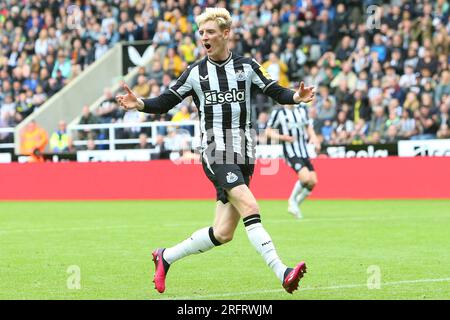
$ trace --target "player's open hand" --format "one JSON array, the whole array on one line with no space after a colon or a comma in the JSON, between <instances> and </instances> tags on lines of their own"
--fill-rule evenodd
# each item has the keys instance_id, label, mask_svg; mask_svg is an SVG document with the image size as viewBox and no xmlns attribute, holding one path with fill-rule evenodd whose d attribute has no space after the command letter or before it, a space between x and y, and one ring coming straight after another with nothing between
<instances>
[{"instance_id":1,"label":"player's open hand","mask_svg":"<svg viewBox=\"0 0 450 320\"><path fill-rule=\"evenodd\" d=\"M302 81L299 89L294 95L294 101L297 103L308 103L312 101L314 97L315 93L315 89L314 86L305 87L304 82Z\"/></svg>"},{"instance_id":2,"label":"player's open hand","mask_svg":"<svg viewBox=\"0 0 450 320\"><path fill-rule=\"evenodd\" d=\"M118 95L116 96L116 100L119 104L122 107L126 110L136 110L134 109L142 110L143 108L142 101L136 97L136 96L124 82L121 87L125 90L126 94L122 95Z\"/></svg>"}]
</instances>

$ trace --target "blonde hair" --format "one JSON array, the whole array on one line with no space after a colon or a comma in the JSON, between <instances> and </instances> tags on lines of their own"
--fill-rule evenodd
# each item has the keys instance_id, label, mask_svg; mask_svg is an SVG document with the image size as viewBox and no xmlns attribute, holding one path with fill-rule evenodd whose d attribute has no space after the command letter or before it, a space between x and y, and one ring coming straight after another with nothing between
<instances>
[{"instance_id":1,"label":"blonde hair","mask_svg":"<svg viewBox=\"0 0 450 320\"><path fill-rule=\"evenodd\" d=\"M213 21L217 22L218 25L221 30L227 29L231 29L232 21L232 19L230 14L228 10L224 8L219 8L207 7L203 13L196 17L196 22L199 27L203 24L208 21Z\"/></svg>"}]
</instances>

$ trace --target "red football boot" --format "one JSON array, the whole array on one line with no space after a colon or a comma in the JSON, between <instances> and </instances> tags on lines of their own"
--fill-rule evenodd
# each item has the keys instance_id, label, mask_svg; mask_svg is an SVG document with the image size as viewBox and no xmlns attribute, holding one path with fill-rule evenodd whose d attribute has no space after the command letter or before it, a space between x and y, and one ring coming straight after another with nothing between
<instances>
[{"instance_id":1,"label":"red football boot","mask_svg":"<svg viewBox=\"0 0 450 320\"><path fill-rule=\"evenodd\" d=\"M170 264L165 261L163 257L163 253L165 249L166 248L160 248L158 249L157 249L152 252L153 260L155 264L155 270L154 277L153 281L155 285L155 290L156 288L159 293L163 293L165 290L165 279L170 266Z\"/></svg>"},{"instance_id":2,"label":"red football boot","mask_svg":"<svg viewBox=\"0 0 450 320\"><path fill-rule=\"evenodd\" d=\"M305 262L301 261L303 262L298 263L295 268L288 268L285 273L283 284L283 288L289 293L292 294L293 292L294 291L298 289L300 279L304 276L304 273L306 273L306 266Z\"/></svg>"}]
</instances>

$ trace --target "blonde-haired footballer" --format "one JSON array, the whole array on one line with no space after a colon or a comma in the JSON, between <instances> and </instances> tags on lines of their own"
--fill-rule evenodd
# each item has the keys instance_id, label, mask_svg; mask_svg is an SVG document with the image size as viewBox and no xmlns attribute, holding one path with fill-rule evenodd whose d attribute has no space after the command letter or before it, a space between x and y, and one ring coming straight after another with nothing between
<instances>
[{"instance_id":1,"label":"blonde-haired footballer","mask_svg":"<svg viewBox=\"0 0 450 320\"><path fill-rule=\"evenodd\" d=\"M236 228L242 218L250 242L279 280L285 290L290 293L297 289L299 281L306 271L306 264L302 261L292 268L285 265L280 259L270 236L262 225L259 206L249 187L251 177L254 171L255 149L255 136L251 126L251 107L250 103L252 86L257 86L267 95L282 104L292 104L311 101L314 96L314 88L301 85L297 92L282 87L272 80L254 59L235 55L228 49L232 20L228 10L221 8L207 8L204 12L196 18L202 43L206 51L206 56L190 65L177 80L176 84L156 98L142 99L138 97L124 84L125 94L116 97L121 106L127 110L137 110L148 113L160 114L165 113L191 95L199 111L201 138L201 152L203 170L216 189L217 198L215 217L213 225L196 231L185 240L171 247L157 249L152 253L155 264L154 284L159 293L164 292L166 287L165 280L170 266L180 259L193 254L202 253L232 240Z\"/></svg>"}]
</instances>

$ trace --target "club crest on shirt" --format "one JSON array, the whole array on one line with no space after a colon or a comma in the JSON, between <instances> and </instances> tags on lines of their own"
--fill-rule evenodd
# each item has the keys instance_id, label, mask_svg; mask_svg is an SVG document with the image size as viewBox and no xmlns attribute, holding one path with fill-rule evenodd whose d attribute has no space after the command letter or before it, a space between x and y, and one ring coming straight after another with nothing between
<instances>
[{"instance_id":1,"label":"club crest on shirt","mask_svg":"<svg viewBox=\"0 0 450 320\"><path fill-rule=\"evenodd\" d=\"M236 73L236 80L239 81L245 81L247 78L245 72L242 70L237 70Z\"/></svg>"}]
</instances>

